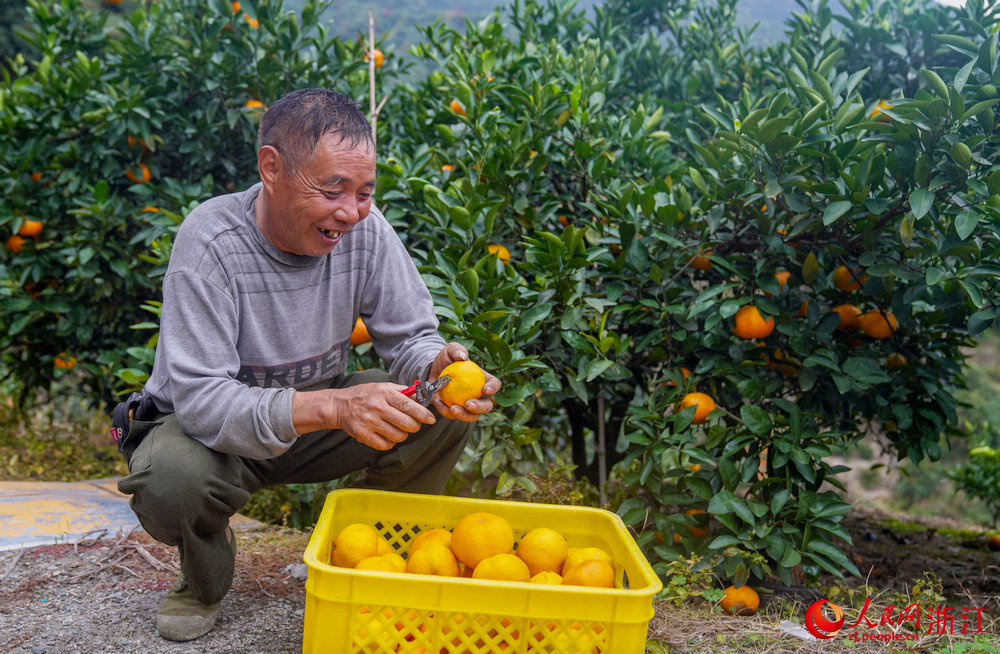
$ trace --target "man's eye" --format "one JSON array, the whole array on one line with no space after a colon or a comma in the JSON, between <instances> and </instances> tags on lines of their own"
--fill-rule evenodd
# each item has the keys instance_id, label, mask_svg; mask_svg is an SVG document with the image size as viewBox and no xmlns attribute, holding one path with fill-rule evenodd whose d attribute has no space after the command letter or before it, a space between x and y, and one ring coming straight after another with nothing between
<instances>
[{"instance_id":1,"label":"man's eye","mask_svg":"<svg viewBox=\"0 0 1000 654\"><path fill-rule=\"evenodd\" d=\"M338 198L341 194L340 192L336 191L327 191L323 193L329 198L333 199Z\"/></svg>"}]
</instances>

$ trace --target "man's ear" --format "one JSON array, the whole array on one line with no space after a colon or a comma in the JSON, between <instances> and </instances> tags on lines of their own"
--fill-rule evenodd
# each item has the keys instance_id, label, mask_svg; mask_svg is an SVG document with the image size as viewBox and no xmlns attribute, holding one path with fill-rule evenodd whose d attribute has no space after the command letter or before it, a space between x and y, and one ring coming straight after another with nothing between
<instances>
[{"instance_id":1,"label":"man's ear","mask_svg":"<svg viewBox=\"0 0 1000 654\"><path fill-rule=\"evenodd\" d=\"M257 156L259 174L264 187L269 193L271 193L277 180L282 173L283 165L280 154L275 147L269 145L261 147L258 151Z\"/></svg>"}]
</instances>

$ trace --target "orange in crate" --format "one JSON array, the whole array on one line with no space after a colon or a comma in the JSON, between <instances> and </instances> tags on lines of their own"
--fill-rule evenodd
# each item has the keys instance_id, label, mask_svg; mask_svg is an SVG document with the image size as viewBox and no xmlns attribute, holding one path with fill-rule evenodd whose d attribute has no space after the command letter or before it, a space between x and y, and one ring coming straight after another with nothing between
<instances>
[{"instance_id":1,"label":"orange in crate","mask_svg":"<svg viewBox=\"0 0 1000 654\"><path fill-rule=\"evenodd\" d=\"M329 494L304 556L309 569L306 591L303 653L422 652L433 654L490 654L507 651L523 654L578 654L590 652L637 654L644 652L649 618L653 615L652 598L663 586L618 516L602 509L348 489L339 489ZM357 570L330 565L331 540L348 524L367 523L397 552L404 553L419 534L432 529L452 530L466 515L488 511L511 524L516 542L532 530L543 526L563 534L570 548L598 547L615 561L614 588L601 588Z\"/></svg>"}]
</instances>

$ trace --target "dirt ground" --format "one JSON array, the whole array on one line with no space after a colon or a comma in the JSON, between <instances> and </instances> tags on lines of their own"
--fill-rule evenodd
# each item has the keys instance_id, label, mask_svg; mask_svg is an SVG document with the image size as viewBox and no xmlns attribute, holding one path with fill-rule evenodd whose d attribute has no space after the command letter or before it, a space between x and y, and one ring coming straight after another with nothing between
<instances>
[{"instance_id":1,"label":"dirt ground","mask_svg":"<svg viewBox=\"0 0 1000 654\"><path fill-rule=\"evenodd\" d=\"M272 654L301 652L305 597L304 580L291 575L288 566L301 564L309 535L268 526L238 532L239 550L233 588L224 600L217 627L204 638L188 643L173 643L157 636L153 622L160 602L175 580L178 562L175 549L155 542L140 530L125 537L90 537L75 545L54 545L0 553L0 652L21 654L104 653L138 654L183 653L241 654L258 652Z\"/></svg>"},{"instance_id":2,"label":"dirt ground","mask_svg":"<svg viewBox=\"0 0 1000 654\"><path fill-rule=\"evenodd\" d=\"M305 597L304 582L290 566L301 565L309 534L273 527L258 527L241 531L236 577L232 591L225 599L217 627L207 636L191 643L171 643L155 634L154 618L159 602L172 584L178 563L175 550L152 541L143 531L112 537L96 534L76 543L0 552L0 651L17 654L108 653L265 653L274 654L301 652ZM867 579L849 579L851 585L869 584L886 592L908 593L927 571L936 574L948 596L964 605L986 607L991 632L1000 644L1000 553L988 550L984 534L955 535L946 521L915 523L858 507L844 521L855 542L847 551ZM823 595L820 589L803 584L792 588L773 587L773 594L763 594L760 615L747 618L727 617L700 609L678 611L659 605L649 631L673 652L725 651L796 652L833 651L834 641L808 643L777 632L779 608L793 598L804 606ZM743 648L752 634L760 635L760 647ZM738 645L725 639L735 633L744 639ZM824 578L819 586L824 588L835 580ZM856 616L858 607L844 606ZM875 651L861 646L852 651Z\"/></svg>"}]
</instances>

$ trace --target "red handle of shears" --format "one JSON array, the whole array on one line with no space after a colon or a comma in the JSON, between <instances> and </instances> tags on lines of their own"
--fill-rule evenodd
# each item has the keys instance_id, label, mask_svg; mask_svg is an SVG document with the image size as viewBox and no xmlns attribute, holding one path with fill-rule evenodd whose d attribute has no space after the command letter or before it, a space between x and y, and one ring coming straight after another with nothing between
<instances>
[{"instance_id":1,"label":"red handle of shears","mask_svg":"<svg viewBox=\"0 0 1000 654\"><path fill-rule=\"evenodd\" d=\"M416 392L418 385L421 383L420 380L416 380L414 383L407 388L401 391L402 394L408 397L412 397Z\"/></svg>"}]
</instances>

